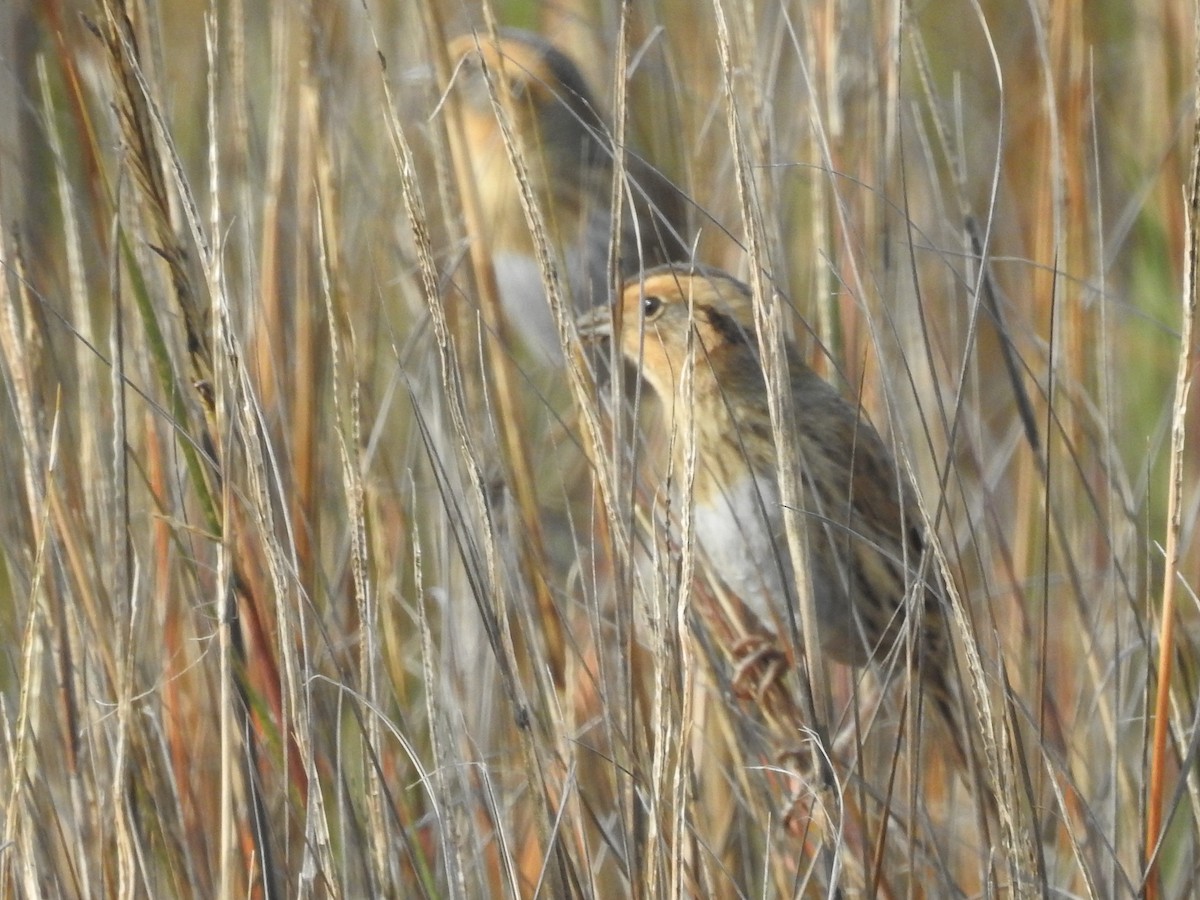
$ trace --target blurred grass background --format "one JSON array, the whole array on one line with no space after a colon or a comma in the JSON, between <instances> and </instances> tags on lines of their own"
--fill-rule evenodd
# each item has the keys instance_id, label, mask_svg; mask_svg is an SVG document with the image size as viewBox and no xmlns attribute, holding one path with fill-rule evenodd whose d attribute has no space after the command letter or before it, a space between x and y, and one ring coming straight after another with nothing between
<instances>
[{"instance_id":1,"label":"blurred grass background","mask_svg":"<svg viewBox=\"0 0 1200 900\"><path fill-rule=\"evenodd\" d=\"M476 3L8 3L0 11L0 247L3 257L0 531L1 891L14 896L630 896L953 895L954 889L1099 897L1194 892L1200 844L1197 739L1197 412L1186 410L1172 661L1169 744L1163 753L1149 739L1160 652L1175 374L1180 351L1195 91L1193 10L1188 4L723 2L493 3L496 20L545 33L577 61L603 101L612 100L618 30L628 28L629 141L688 192L700 260L746 275L749 223L765 236L764 266L796 308L796 337L815 366L863 404L908 460L971 618L966 640L982 654L991 725L1005 747L1010 828L975 834L969 794L949 783L901 816L859 783L883 785L860 768L784 828L787 805L755 715L729 698L720 664L676 627L674 569L663 561L656 579L624 569L611 541L625 522L593 494L563 381L512 348L523 450L535 473L544 541L532 542L511 501L514 464L496 438L494 358L486 352L446 144L439 62L445 37L486 23ZM749 154L750 216L739 198L728 122L731 103ZM1147 846L1152 771L1164 773L1165 839L1157 855ZM731 69L722 71L718 18L728 22ZM653 593L649 626L634 605Z\"/></svg>"}]
</instances>

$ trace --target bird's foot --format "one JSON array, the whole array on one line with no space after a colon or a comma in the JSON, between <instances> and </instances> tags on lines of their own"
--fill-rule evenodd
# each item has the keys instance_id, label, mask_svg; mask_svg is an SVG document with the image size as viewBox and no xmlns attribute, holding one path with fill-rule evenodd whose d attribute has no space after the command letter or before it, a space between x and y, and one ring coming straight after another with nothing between
<instances>
[{"instance_id":1,"label":"bird's foot","mask_svg":"<svg viewBox=\"0 0 1200 900\"><path fill-rule=\"evenodd\" d=\"M777 757L776 763L780 772L785 773L790 789L782 810L781 823L785 831L797 837L802 836L816 824L829 825L825 813L830 801L829 790L835 786L829 759L816 744L807 744L783 751Z\"/></svg>"},{"instance_id":2,"label":"bird's foot","mask_svg":"<svg viewBox=\"0 0 1200 900\"><path fill-rule=\"evenodd\" d=\"M731 650L735 665L731 685L734 695L741 699L759 701L772 686L781 679L790 667L788 657L779 647L774 637L763 635L750 635L738 642Z\"/></svg>"}]
</instances>

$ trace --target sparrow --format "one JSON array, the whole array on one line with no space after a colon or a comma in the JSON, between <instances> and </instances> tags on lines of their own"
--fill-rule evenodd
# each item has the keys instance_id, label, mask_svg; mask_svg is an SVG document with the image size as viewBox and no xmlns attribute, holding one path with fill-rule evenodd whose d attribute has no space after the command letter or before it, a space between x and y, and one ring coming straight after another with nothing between
<instances>
[{"instance_id":1,"label":"sparrow","mask_svg":"<svg viewBox=\"0 0 1200 900\"><path fill-rule=\"evenodd\" d=\"M484 234L471 236L486 243L490 253L505 317L527 346L547 365L562 366L562 351L520 199L518 181L506 149L492 94L502 92L511 99L512 125L524 148L532 190L547 226L555 261L573 311L579 312L607 302L612 290L609 271L609 241L617 240L618 276L622 279L665 262L686 260L684 195L668 179L637 155L613 146L611 132L585 80L573 62L546 39L524 30L502 29L495 44L486 34L460 34L447 47L454 64L451 93L461 109L470 166L482 208ZM620 152L625 166L623 215L615 227L611 200L614 160Z\"/></svg>"},{"instance_id":2,"label":"sparrow","mask_svg":"<svg viewBox=\"0 0 1200 900\"><path fill-rule=\"evenodd\" d=\"M910 491L884 441L860 411L807 366L790 340L785 349L791 396L792 457L781 457L775 440L750 288L727 273L693 265L665 265L628 279L616 302L620 310L597 309L577 323L581 339L611 338L663 405L665 418L682 434L694 434L693 525L698 546L722 584L778 635L799 627L795 573L785 532L779 475L787 468L795 474L803 507L797 511L806 535L806 567L818 632L815 646L836 662L860 668L904 649L903 636L912 616L917 650L911 663L925 694L959 743L956 695L949 677L954 668L948 628L934 575L922 576L925 536ZM689 441L674 440L677 470L682 472ZM966 763L960 743L956 755Z\"/></svg>"}]
</instances>

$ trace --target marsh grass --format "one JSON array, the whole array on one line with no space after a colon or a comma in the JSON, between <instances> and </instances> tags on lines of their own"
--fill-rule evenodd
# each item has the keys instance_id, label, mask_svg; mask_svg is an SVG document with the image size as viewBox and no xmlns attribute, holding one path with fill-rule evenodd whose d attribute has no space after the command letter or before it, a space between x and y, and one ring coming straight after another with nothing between
<instances>
[{"instance_id":1,"label":"marsh grass","mask_svg":"<svg viewBox=\"0 0 1200 900\"><path fill-rule=\"evenodd\" d=\"M0 495L3 756L0 891L16 896L718 896L1187 895L1196 889L1200 789L1196 782L1197 491L1194 333L1196 178L1194 31L1188 6L949 4L734 3L538 4L70 4L54 1L0 10L6 129L0 140L4 480ZM689 473L640 467L654 450L608 416L575 342L544 236L542 268L571 364L547 373L509 338L475 224L447 84L446 35L499 22L543 29L579 61L626 137L688 191L698 258L753 281L764 324L796 339L816 369L861 403L917 486L935 565L950 587L961 691L968 699L983 791L949 769L900 672L851 673L810 658L753 702L735 695L731 647L753 632L671 517L687 513L640 470L686 485ZM535 236L546 229L536 202L525 213Z\"/></svg>"}]
</instances>

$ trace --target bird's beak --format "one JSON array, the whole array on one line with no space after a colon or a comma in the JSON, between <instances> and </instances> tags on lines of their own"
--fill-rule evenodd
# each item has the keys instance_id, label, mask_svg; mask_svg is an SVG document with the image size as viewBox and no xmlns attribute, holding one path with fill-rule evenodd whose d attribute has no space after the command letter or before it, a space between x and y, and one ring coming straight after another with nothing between
<instances>
[{"instance_id":1,"label":"bird's beak","mask_svg":"<svg viewBox=\"0 0 1200 900\"><path fill-rule=\"evenodd\" d=\"M576 322L577 329L581 340L587 342L598 341L612 337L612 309L604 304L593 307L578 318Z\"/></svg>"}]
</instances>

